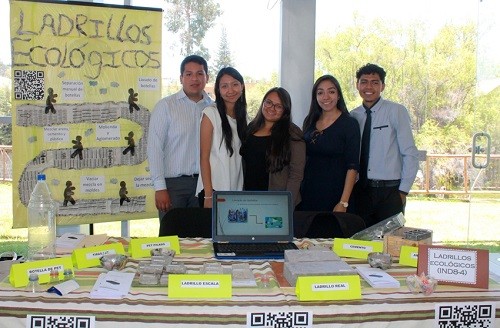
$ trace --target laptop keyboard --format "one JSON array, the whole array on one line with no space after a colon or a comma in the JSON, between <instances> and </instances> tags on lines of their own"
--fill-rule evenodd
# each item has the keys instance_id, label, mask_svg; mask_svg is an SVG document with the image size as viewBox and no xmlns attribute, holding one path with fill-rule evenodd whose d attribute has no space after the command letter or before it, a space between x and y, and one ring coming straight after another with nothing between
<instances>
[{"instance_id":1,"label":"laptop keyboard","mask_svg":"<svg viewBox=\"0 0 500 328\"><path fill-rule=\"evenodd\" d=\"M293 243L236 243L230 244L218 243L218 252L225 253L273 253L271 252L281 253L288 249L297 249L297 246Z\"/></svg>"}]
</instances>

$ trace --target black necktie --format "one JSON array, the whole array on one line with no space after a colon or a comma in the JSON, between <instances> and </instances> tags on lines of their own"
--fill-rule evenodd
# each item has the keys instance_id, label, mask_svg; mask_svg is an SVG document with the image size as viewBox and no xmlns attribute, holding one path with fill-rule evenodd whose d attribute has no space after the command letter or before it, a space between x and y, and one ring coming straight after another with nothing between
<instances>
[{"instance_id":1,"label":"black necktie","mask_svg":"<svg viewBox=\"0 0 500 328\"><path fill-rule=\"evenodd\" d=\"M369 157L370 140L371 122L371 113L372 113L370 109L366 109L366 115L367 115L363 131L361 144L360 161L360 170L359 174L360 178L360 183L362 183L362 186L366 186L367 180L367 172Z\"/></svg>"}]
</instances>

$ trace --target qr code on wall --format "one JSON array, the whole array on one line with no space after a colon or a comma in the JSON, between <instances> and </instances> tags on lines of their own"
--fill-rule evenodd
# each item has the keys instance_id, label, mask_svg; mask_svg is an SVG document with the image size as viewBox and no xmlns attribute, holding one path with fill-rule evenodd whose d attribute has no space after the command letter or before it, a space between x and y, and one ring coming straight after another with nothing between
<instances>
[{"instance_id":1,"label":"qr code on wall","mask_svg":"<svg viewBox=\"0 0 500 328\"><path fill-rule=\"evenodd\" d=\"M44 71L20 70L14 70L14 96L15 100L40 100L44 99Z\"/></svg>"},{"instance_id":2,"label":"qr code on wall","mask_svg":"<svg viewBox=\"0 0 500 328\"><path fill-rule=\"evenodd\" d=\"M28 315L26 325L27 328L95 328L95 316L69 316L47 315Z\"/></svg>"},{"instance_id":3,"label":"qr code on wall","mask_svg":"<svg viewBox=\"0 0 500 328\"><path fill-rule=\"evenodd\" d=\"M311 311L293 312L294 311L284 312L267 312L247 313L247 327L254 328L254 327L265 328L312 328L312 321L313 316Z\"/></svg>"},{"instance_id":4,"label":"qr code on wall","mask_svg":"<svg viewBox=\"0 0 500 328\"><path fill-rule=\"evenodd\" d=\"M455 303L453 304L436 304L435 311L436 319L436 323L435 327L442 328L495 328L495 303Z\"/></svg>"}]
</instances>

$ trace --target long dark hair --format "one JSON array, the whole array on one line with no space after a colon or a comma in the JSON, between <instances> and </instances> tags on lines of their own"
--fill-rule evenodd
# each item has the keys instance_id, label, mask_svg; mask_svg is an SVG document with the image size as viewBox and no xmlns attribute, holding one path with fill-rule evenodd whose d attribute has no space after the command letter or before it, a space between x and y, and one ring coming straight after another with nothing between
<instances>
[{"instance_id":1,"label":"long dark hair","mask_svg":"<svg viewBox=\"0 0 500 328\"><path fill-rule=\"evenodd\" d=\"M229 152L231 157L233 155L234 151L232 147L232 143L233 137L231 128L227 117L226 106L219 90L220 81L223 75L228 75L239 81L243 87L242 93L235 105L235 111L237 126L237 133L240 140L244 140L247 127L247 106L243 76L235 69L231 67L224 67L218 73L215 83L214 90L216 98L215 102L222 122L222 133L226 148Z\"/></svg>"},{"instance_id":2,"label":"long dark hair","mask_svg":"<svg viewBox=\"0 0 500 328\"><path fill-rule=\"evenodd\" d=\"M280 172L284 167L290 163L291 152L290 147L291 107L291 99L289 93L283 88L279 87L275 87L266 92L261 103L260 108L255 118L249 123L247 136L254 133L264 125L265 118L262 112L264 102L271 93L276 93L280 99L283 107L283 111L282 116L279 121L275 122L271 130L271 139L267 146L266 153L266 165L270 173Z\"/></svg>"},{"instance_id":3,"label":"long dark hair","mask_svg":"<svg viewBox=\"0 0 500 328\"><path fill-rule=\"evenodd\" d=\"M322 112L322 110L317 100L316 94L319 84L324 81L328 80L332 82L337 90L339 97L337 104L337 108L343 113L349 114L346 105L340 85L337 79L331 75L323 75L317 79L313 86L312 91L311 98L310 109L308 114L304 120L303 127L303 132L307 131L307 129L316 124Z\"/></svg>"}]
</instances>

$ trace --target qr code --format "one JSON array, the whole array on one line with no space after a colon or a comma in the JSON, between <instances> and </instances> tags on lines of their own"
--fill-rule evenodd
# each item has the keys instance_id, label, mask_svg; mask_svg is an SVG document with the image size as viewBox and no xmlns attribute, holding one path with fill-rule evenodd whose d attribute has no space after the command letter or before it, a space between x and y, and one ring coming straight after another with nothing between
<instances>
[{"instance_id":1,"label":"qr code","mask_svg":"<svg viewBox=\"0 0 500 328\"><path fill-rule=\"evenodd\" d=\"M44 99L44 71L20 70L14 70L14 94L15 100L40 100Z\"/></svg>"},{"instance_id":2,"label":"qr code","mask_svg":"<svg viewBox=\"0 0 500 328\"><path fill-rule=\"evenodd\" d=\"M436 304L435 310L436 318L436 327L441 328L495 328L495 303L459 303L457 304Z\"/></svg>"},{"instance_id":3,"label":"qr code","mask_svg":"<svg viewBox=\"0 0 500 328\"><path fill-rule=\"evenodd\" d=\"M272 328L312 328L312 311L296 312L291 312L269 312L247 313L247 327Z\"/></svg>"},{"instance_id":4,"label":"qr code","mask_svg":"<svg viewBox=\"0 0 500 328\"><path fill-rule=\"evenodd\" d=\"M95 316L69 316L47 315L28 315L26 325L27 328L95 328Z\"/></svg>"}]
</instances>

